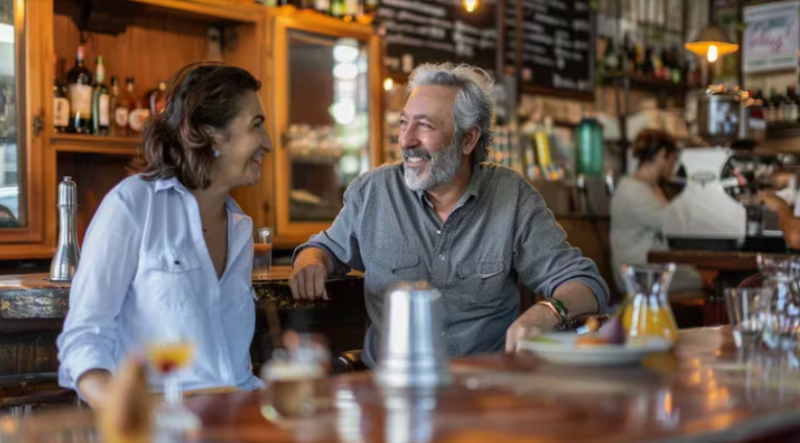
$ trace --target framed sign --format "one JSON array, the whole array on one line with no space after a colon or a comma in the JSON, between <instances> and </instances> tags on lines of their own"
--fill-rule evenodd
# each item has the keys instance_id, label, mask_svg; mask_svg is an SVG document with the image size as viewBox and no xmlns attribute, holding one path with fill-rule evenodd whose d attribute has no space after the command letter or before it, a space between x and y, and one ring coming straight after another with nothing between
<instances>
[{"instance_id":1,"label":"framed sign","mask_svg":"<svg viewBox=\"0 0 800 443\"><path fill-rule=\"evenodd\" d=\"M743 40L743 72L749 73L788 69L796 69L798 65L798 50L800 46L798 28L798 22L800 11L800 3L795 0L754 6L744 7L744 20L746 24Z\"/></svg>"}]
</instances>

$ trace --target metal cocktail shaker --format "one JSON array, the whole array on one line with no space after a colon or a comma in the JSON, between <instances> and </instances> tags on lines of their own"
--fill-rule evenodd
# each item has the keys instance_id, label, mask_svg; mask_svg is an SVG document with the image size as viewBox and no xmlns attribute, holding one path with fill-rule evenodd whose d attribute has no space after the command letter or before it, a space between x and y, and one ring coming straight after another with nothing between
<instances>
[{"instance_id":1,"label":"metal cocktail shaker","mask_svg":"<svg viewBox=\"0 0 800 443\"><path fill-rule=\"evenodd\" d=\"M80 254L76 230L76 217L78 204L77 199L77 185L66 175L58 187L59 233L58 246L50 268L50 281L71 282L80 259Z\"/></svg>"},{"instance_id":2,"label":"metal cocktail shaker","mask_svg":"<svg viewBox=\"0 0 800 443\"><path fill-rule=\"evenodd\" d=\"M375 373L379 385L392 388L432 388L450 383L451 379L442 336L442 305L441 294L425 282L408 283L404 282L395 286L388 294L384 310L383 323L378 363Z\"/></svg>"}]
</instances>

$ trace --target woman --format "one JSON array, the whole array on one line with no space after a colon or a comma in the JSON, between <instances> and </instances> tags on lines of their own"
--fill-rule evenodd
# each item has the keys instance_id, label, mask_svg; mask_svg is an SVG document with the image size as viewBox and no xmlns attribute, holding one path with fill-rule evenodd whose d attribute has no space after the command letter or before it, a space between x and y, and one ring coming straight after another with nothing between
<instances>
[{"instance_id":1,"label":"woman","mask_svg":"<svg viewBox=\"0 0 800 443\"><path fill-rule=\"evenodd\" d=\"M187 66L174 77L167 94L165 111L149 120L143 134L144 157L139 173L120 182L104 199L91 222L83 244L82 259L72 283L68 316L58 341L61 385L76 389L93 408L104 405L111 375L128 352L141 349L167 327L193 340L194 357L184 376L184 387L190 390L224 386L250 390L261 386L250 370L249 348L253 335L255 317L251 279L253 249L251 221L228 194L234 188L258 183L263 159L272 146L264 126L265 116L257 93L261 84L245 70L219 63L203 62Z\"/></svg>"},{"instance_id":2,"label":"woman","mask_svg":"<svg viewBox=\"0 0 800 443\"><path fill-rule=\"evenodd\" d=\"M612 264L615 270L614 274L618 288L625 288L619 271L622 265L646 264L648 252L654 250L666 250L668 246L662 232L664 221L670 205L660 186L661 182L671 177L678 162L679 151L674 139L665 132L653 130L643 130L633 144L633 152L639 162L637 171L632 176L623 178L614 193L611 203L611 234ZM682 268L673 276L672 290L700 289L702 285L700 276L695 270Z\"/></svg>"}]
</instances>

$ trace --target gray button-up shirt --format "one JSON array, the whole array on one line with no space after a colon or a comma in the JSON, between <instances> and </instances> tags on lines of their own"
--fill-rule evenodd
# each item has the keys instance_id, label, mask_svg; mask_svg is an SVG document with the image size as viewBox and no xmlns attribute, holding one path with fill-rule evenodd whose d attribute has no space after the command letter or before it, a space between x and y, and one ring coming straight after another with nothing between
<instances>
[{"instance_id":1,"label":"gray button-up shirt","mask_svg":"<svg viewBox=\"0 0 800 443\"><path fill-rule=\"evenodd\" d=\"M344 196L344 207L330 228L299 247L296 252L310 246L327 250L333 257L337 274L348 272L350 268L365 271L364 292L368 314L372 323L365 340L363 359L367 365L374 366L377 355L384 301L388 288L401 281L427 280L441 292L444 305L443 331L446 350L450 357L502 350L504 346L505 332L517 317L520 298L518 280L533 291L550 297L559 285L571 281L580 282L592 289L603 312L608 302L608 290L594 263L566 242L566 234L556 222L539 193L519 174L509 169L491 164L482 164L474 167L471 181L461 199L446 221L442 223L424 192L411 191L405 184L402 163L381 167L361 175L348 188Z\"/></svg>"}]
</instances>

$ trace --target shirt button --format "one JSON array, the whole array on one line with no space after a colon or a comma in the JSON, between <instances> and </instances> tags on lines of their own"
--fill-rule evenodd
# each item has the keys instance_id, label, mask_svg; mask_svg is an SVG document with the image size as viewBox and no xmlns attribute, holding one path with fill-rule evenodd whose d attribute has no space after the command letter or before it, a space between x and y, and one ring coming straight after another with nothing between
<instances>
[{"instance_id":1,"label":"shirt button","mask_svg":"<svg viewBox=\"0 0 800 443\"><path fill-rule=\"evenodd\" d=\"M442 234L441 233L441 230L437 230L436 233L438 235Z\"/></svg>"},{"instance_id":2,"label":"shirt button","mask_svg":"<svg viewBox=\"0 0 800 443\"><path fill-rule=\"evenodd\" d=\"M445 256L443 255L439 255L439 257L438 257L441 261L445 261Z\"/></svg>"}]
</instances>

